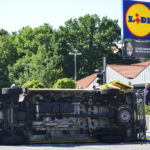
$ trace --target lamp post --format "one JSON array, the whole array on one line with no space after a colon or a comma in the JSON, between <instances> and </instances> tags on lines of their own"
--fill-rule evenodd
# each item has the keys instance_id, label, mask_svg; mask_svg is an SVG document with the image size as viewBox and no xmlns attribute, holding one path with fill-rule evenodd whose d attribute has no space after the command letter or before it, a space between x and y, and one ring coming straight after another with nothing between
<instances>
[{"instance_id":1,"label":"lamp post","mask_svg":"<svg viewBox=\"0 0 150 150\"><path fill-rule=\"evenodd\" d=\"M74 56L74 60L75 70L74 81L75 79L75 90L77 88L76 77L76 73L77 67L76 62L76 58L78 55L82 55L82 53L78 53L77 49L76 51L75 49L74 52L69 52L69 55L73 55Z\"/></svg>"},{"instance_id":2,"label":"lamp post","mask_svg":"<svg viewBox=\"0 0 150 150\"><path fill-rule=\"evenodd\" d=\"M22 63L23 66L24 64L27 68L26 72L27 74L27 82L29 80L28 73L28 69L29 67L28 66L33 64L31 63Z\"/></svg>"}]
</instances>

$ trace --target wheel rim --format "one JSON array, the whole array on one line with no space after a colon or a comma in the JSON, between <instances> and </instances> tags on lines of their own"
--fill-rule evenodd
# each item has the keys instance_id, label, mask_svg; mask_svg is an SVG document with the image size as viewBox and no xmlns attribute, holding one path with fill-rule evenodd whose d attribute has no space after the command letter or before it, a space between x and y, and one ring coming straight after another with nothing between
<instances>
[{"instance_id":1,"label":"wheel rim","mask_svg":"<svg viewBox=\"0 0 150 150\"><path fill-rule=\"evenodd\" d=\"M120 122L124 123L128 123L130 121L131 117L131 116L130 112L126 110L122 110L119 115Z\"/></svg>"}]
</instances>

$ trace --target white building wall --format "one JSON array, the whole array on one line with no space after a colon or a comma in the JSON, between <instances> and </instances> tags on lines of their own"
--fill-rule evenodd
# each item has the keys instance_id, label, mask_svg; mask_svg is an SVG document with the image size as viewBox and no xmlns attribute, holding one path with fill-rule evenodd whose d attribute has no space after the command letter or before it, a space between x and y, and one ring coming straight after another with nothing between
<instances>
[{"instance_id":1,"label":"white building wall","mask_svg":"<svg viewBox=\"0 0 150 150\"><path fill-rule=\"evenodd\" d=\"M126 84L128 84L128 82L131 82L132 85L133 79L128 79L123 76L117 72L113 70L113 69L108 66L106 68L106 83L109 83L115 80L117 80Z\"/></svg>"},{"instance_id":2,"label":"white building wall","mask_svg":"<svg viewBox=\"0 0 150 150\"><path fill-rule=\"evenodd\" d=\"M131 84L141 84L150 83L150 65L142 71L137 77L133 79L133 83Z\"/></svg>"},{"instance_id":3,"label":"white building wall","mask_svg":"<svg viewBox=\"0 0 150 150\"><path fill-rule=\"evenodd\" d=\"M115 71L111 68L108 66L106 68L106 81L107 83L111 82L115 80L117 80L126 84L128 84L129 80L130 81L132 85L144 85L146 83L150 83L150 65L142 71L138 76L133 79L128 79L122 76L122 75Z\"/></svg>"},{"instance_id":4,"label":"white building wall","mask_svg":"<svg viewBox=\"0 0 150 150\"><path fill-rule=\"evenodd\" d=\"M100 85L97 83L97 78L98 80L97 76L93 81L87 88L88 89L93 89L94 84L96 86Z\"/></svg>"},{"instance_id":5,"label":"white building wall","mask_svg":"<svg viewBox=\"0 0 150 150\"><path fill-rule=\"evenodd\" d=\"M126 84L128 84L128 82L131 82L132 85L144 85L146 83L150 83L150 65L142 71L136 78L132 79L128 79L123 76L117 72L113 70L113 69L108 66L106 68L106 83L109 83L115 80L117 80ZM93 79L93 82L89 85L87 89L93 89L94 84L96 86L98 86L97 79L96 77L94 81Z\"/></svg>"}]
</instances>

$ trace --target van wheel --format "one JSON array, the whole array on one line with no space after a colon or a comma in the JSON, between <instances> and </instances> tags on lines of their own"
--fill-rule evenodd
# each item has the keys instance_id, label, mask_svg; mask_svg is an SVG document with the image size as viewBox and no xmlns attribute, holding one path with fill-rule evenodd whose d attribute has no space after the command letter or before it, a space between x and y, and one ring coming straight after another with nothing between
<instances>
[{"instance_id":1,"label":"van wheel","mask_svg":"<svg viewBox=\"0 0 150 150\"><path fill-rule=\"evenodd\" d=\"M124 106L125 107L121 106L123 107L118 108L116 116L116 122L118 125L125 126L129 126L132 122L133 118L132 109L130 107Z\"/></svg>"}]
</instances>

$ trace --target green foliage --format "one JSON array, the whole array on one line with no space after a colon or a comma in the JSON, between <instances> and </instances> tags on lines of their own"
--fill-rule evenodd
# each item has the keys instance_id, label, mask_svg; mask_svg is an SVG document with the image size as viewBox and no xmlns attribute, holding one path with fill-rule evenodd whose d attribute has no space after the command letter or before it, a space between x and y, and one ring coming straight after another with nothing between
<instances>
[{"instance_id":1,"label":"green foliage","mask_svg":"<svg viewBox=\"0 0 150 150\"><path fill-rule=\"evenodd\" d=\"M17 60L17 62L12 65L10 65L8 66L9 74L9 79L11 83L15 83L17 85L15 86L21 87L21 85L23 85L27 80L27 75L26 68L27 70L26 66L22 65L22 63L30 62L29 58L27 57L23 57L25 58L21 58ZM29 72L30 68L30 66L28 70ZM29 80L30 78L30 73L29 75Z\"/></svg>"},{"instance_id":2,"label":"green foliage","mask_svg":"<svg viewBox=\"0 0 150 150\"><path fill-rule=\"evenodd\" d=\"M9 76L8 65L15 63L18 56L17 57L16 46L13 42L13 36L3 34L5 35L1 36L0 37L0 88L6 87L10 86Z\"/></svg>"},{"instance_id":3,"label":"green foliage","mask_svg":"<svg viewBox=\"0 0 150 150\"><path fill-rule=\"evenodd\" d=\"M17 51L19 58L16 63L12 64L14 65L9 65L9 78L12 84L13 83L14 83L18 86L20 86L26 82L27 74L27 68L28 70L28 75L30 80L38 80L42 82L47 87L52 87L54 83L55 83L57 79L63 77L63 71L61 65L59 68L60 57L62 57L57 54L56 48L56 44L54 43L54 39L53 30L48 24L44 24L44 25L33 29L28 26L23 28L18 32L20 33L16 35L14 39L17 44ZM32 65L28 66L23 66L22 63L32 63Z\"/></svg>"},{"instance_id":4,"label":"green foliage","mask_svg":"<svg viewBox=\"0 0 150 150\"><path fill-rule=\"evenodd\" d=\"M7 35L9 34L6 30L2 29L0 29L0 36Z\"/></svg>"},{"instance_id":5,"label":"green foliage","mask_svg":"<svg viewBox=\"0 0 150 150\"><path fill-rule=\"evenodd\" d=\"M32 56L32 66L30 67L31 69L30 71L31 77L30 77L32 80L35 79L42 81L46 87L52 87L53 85L56 81L57 80L63 76L63 72L61 68L58 66L59 60L60 62L59 56L55 55L51 56L51 51L47 51L45 47L44 46L40 46L37 52L37 54L33 55Z\"/></svg>"},{"instance_id":6,"label":"green foliage","mask_svg":"<svg viewBox=\"0 0 150 150\"><path fill-rule=\"evenodd\" d=\"M145 105L145 113L146 115L150 115L150 106Z\"/></svg>"},{"instance_id":7,"label":"green foliage","mask_svg":"<svg viewBox=\"0 0 150 150\"><path fill-rule=\"evenodd\" d=\"M61 78L63 79L59 79L54 85L53 88L75 88L75 84L74 80L73 80L70 78Z\"/></svg>"},{"instance_id":8,"label":"green foliage","mask_svg":"<svg viewBox=\"0 0 150 150\"><path fill-rule=\"evenodd\" d=\"M37 80L31 80L33 81L29 81L25 83L22 87L23 88L45 88L44 84L41 82Z\"/></svg>"},{"instance_id":9,"label":"green foliage","mask_svg":"<svg viewBox=\"0 0 150 150\"><path fill-rule=\"evenodd\" d=\"M78 79L93 73L95 69L101 66L102 66L103 60L103 56L108 56L112 59L114 54L113 54L111 50L111 46L116 45L117 41L119 41L121 32L120 28L118 24L117 20L108 19L107 17L103 17L102 20L96 15L90 15L88 14L83 17L79 17L78 19L71 19L66 22L64 28L62 25L60 28L56 33L56 36L55 36L58 47L58 54L62 55L63 57L61 65L62 63L64 70L65 77L66 76L73 77L74 60L72 55L67 57L67 56L69 52L74 50L75 49L76 49L83 54L82 55L77 57L77 65ZM72 69L67 69L70 68Z\"/></svg>"},{"instance_id":10,"label":"green foliage","mask_svg":"<svg viewBox=\"0 0 150 150\"><path fill-rule=\"evenodd\" d=\"M70 52L74 52L75 49L83 54L77 57L77 79L80 79L84 77L93 73L96 68L102 66L104 55L107 59L107 63L111 64L112 63L119 64L126 63L134 63L130 60L122 60L121 50L114 54L112 51L112 47L117 47L116 44L120 39L120 28L117 20L113 20L106 17L100 19L98 15L91 15L87 14L85 16L73 19L70 19L66 21L64 26L61 26L58 30L54 30L49 24L45 24L35 28L32 28L29 26L24 27L17 32L10 34L4 29L0 29L0 88L10 86L13 82L19 87L25 83L27 79L27 71L28 73L29 80L38 80L42 82L46 87L53 87L57 80L64 77L69 78L74 78L74 57L67 54ZM22 63L33 63L29 66L22 65Z\"/></svg>"}]
</instances>

